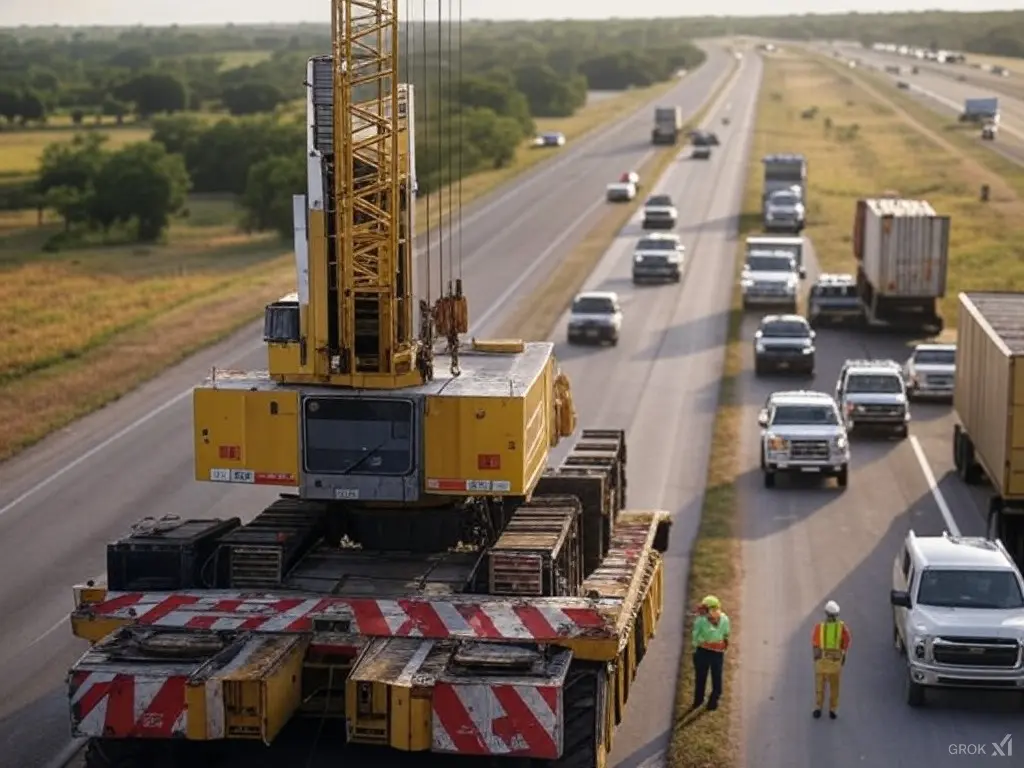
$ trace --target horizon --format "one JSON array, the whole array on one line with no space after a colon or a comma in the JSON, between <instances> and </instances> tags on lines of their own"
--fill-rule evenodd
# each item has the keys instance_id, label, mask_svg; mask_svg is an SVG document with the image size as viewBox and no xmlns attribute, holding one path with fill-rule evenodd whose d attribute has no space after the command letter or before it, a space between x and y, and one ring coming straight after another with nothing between
<instances>
[{"instance_id":1,"label":"horizon","mask_svg":"<svg viewBox=\"0 0 1024 768\"><path fill-rule=\"evenodd\" d=\"M763 5L755 0L724 0L715 6L725 12L713 14L675 13L675 0L635 0L630 5L635 13L621 15L619 3L612 0L566 0L552 4L551 0L522 0L514 6L504 6L506 11L492 12L488 6L503 8L491 0L447 0L447 7L454 10L461 7L465 21L509 21L532 22L577 20L584 21L619 20L764 18L857 15L889 15L923 13L976 14L1024 12L1018 0L989 0L985 9L973 7L962 0L905 0L901 9L883 3L871 8L848 0L780 0L774 13L764 13ZM291 19L279 18L280 4L267 0L182 0L170 6L140 6L136 0L105 0L100 8L86 6L70 0L52 0L41 7L26 4L0 9L0 29L99 27L204 27L327 24L329 15L330 0L292 0L289 6L292 10ZM404 17L412 7L412 17L421 16L422 4L418 9L408 2L399 4L398 11ZM62 25L51 22L56 16L66 21ZM566 10L552 13L552 6ZM432 2L427 8L438 7Z\"/></svg>"}]
</instances>

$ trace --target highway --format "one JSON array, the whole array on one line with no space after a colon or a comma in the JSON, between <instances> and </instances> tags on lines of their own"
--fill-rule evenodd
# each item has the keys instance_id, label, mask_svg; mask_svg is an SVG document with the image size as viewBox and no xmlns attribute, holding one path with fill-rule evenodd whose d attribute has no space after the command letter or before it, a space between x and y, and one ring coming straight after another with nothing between
<instances>
[{"instance_id":1,"label":"highway","mask_svg":"<svg viewBox=\"0 0 1024 768\"><path fill-rule=\"evenodd\" d=\"M62 688L65 672L86 646L72 637L65 617L71 606L70 585L104 572L104 544L126 533L130 524L143 516L250 517L274 497L274 490L197 483L193 481L190 388L215 365L228 368L264 367L257 328L252 328L174 368L115 404L70 426L0 469L0 616L0 642L5 651L0 663L0 768L40 768L51 765L70 744L67 707ZM552 163L546 163L463 212L461 273L470 301L474 335L486 335L535 283L543 280L602 215L604 185L625 170L638 167L648 154L652 104L612 128L568 146ZM729 67L730 55L713 48L705 65L690 74L658 102L681 104L688 116L698 109ZM427 262L421 258L418 269L421 280ZM691 460L703 461L706 445ZM431 247L436 271L438 246ZM647 711L632 714L643 721Z\"/></svg>"},{"instance_id":2,"label":"highway","mask_svg":"<svg viewBox=\"0 0 1024 768\"><path fill-rule=\"evenodd\" d=\"M826 756L834 768L873 766L914 768L976 764L949 752L950 744L986 744L999 741L1009 732L1024 736L1016 696L1004 694L929 695L926 709L912 710L904 700L904 668L892 642L892 614L888 602L894 558L909 528L923 535L938 535L945 528L968 535L983 535L984 493L963 486L953 474L950 453L952 421L949 405L914 403L909 440L854 438L849 488L783 481L774 489L764 489L759 466L758 412L772 390L811 389L832 393L843 360L858 357L905 359L909 352L906 338L819 329L815 380L782 376L754 378L752 338L761 314L751 312L744 322L743 337L748 344L740 388L744 414L739 495L743 521L744 629L740 642L742 715L748 765L760 768L813 768ZM839 720L813 720L813 669L810 651L811 631L827 599L836 599L852 632L851 653L843 675ZM817 272L812 253L808 271L808 285Z\"/></svg>"},{"instance_id":3,"label":"highway","mask_svg":"<svg viewBox=\"0 0 1024 768\"><path fill-rule=\"evenodd\" d=\"M623 768L652 768L663 765L674 709L675 685L681 649L689 553L697 529L705 487L714 413L717 407L731 292L737 226L761 72L760 59L747 55L741 64L735 89L721 100L732 102L708 113L707 126L718 133L722 143L709 161L690 160L686 149L654 191L671 195L681 214L676 229L688 251L681 284L632 286L631 273L633 247L642 232L639 213L622 231L589 278L584 290L610 290L619 293L625 319L617 347L569 346L566 342L567 314L553 336L557 356L573 382L574 397L582 426L626 429L629 437L628 506L635 509L665 509L673 512L674 526L665 564L666 596L657 636L643 660L627 713L615 736L611 764ZM719 120L728 106L731 125L724 128Z\"/></svg>"},{"instance_id":4,"label":"highway","mask_svg":"<svg viewBox=\"0 0 1024 768\"><path fill-rule=\"evenodd\" d=\"M909 85L908 93L939 114L955 117L961 113L965 98L999 97L1001 111L1000 128L996 141L983 144L1016 162L1024 164L1024 87L1012 84L1012 78L1002 78L962 65L944 65L918 62L904 57L855 48L839 48L841 53L879 71L884 76L895 82L902 81ZM980 126L965 126L963 130L980 141ZM897 65L901 67L901 75L892 75L884 72L884 66ZM910 69L918 66L918 74L911 74ZM962 75L965 81L957 80Z\"/></svg>"}]
</instances>

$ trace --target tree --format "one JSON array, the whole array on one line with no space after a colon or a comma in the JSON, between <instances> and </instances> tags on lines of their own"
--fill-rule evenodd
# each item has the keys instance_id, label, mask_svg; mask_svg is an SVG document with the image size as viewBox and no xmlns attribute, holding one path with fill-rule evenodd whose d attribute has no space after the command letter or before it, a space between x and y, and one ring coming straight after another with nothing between
<instances>
[{"instance_id":1,"label":"tree","mask_svg":"<svg viewBox=\"0 0 1024 768\"><path fill-rule=\"evenodd\" d=\"M161 73L145 73L130 80L115 88L114 95L117 99L134 103L137 114L144 116L148 116L160 113L172 113L185 110L187 103L187 93L183 82L173 75Z\"/></svg>"},{"instance_id":2,"label":"tree","mask_svg":"<svg viewBox=\"0 0 1024 768\"><path fill-rule=\"evenodd\" d=\"M189 115L176 115L162 118L158 118L153 121L153 129L152 140L162 144L169 153L186 155L192 146L201 141L206 131L206 126L199 118Z\"/></svg>"},{"instance_id":3,"label":"tree","mask_svg":"<svg viewBox=\"0 0 1024 768\"><path fill-rule=\"evenodd\" d=\"M168 154L162 145L154 142L129 144L108 157L95 179L95 194L92 209L92 219L102 224L137 222L137 237L140 242L152 242L159 238L169 222L171 215L183 207L190 182L183 160L180 155Z\"/></svg>"},{"instance_id":4,"label":"tree","mask_svg":"<svg viewBox=\"0 0 1024 768\"><path fill-rule=\"evenodd\" d=\"M222 96L222 102L230 113L237 116L271 112L284 101L284 96L279 88L269 83L261 82L250 82L225 89Z\"/></svg>"},{"instance_id":5,"label":"tree","mask_svg":"<svg viewBox=\"0 0 1024 768\"><path fill-rule=\"evenodd\" d=\"M242 203L246 211L246 224L250 229L276 231L282 238L290 239L293 231L292 195L304 193L306 186L306 166L305 153L300 151L287 155L270 157L256 163L250 168Z\"/></svg>"},{"instance_id":6,"label":"tree","mask_svg":"<svg viewBox=\"0 0 1024 768\"><path fill-rule=\"evenodd\" d=\"M453 95L462 106L473 108L487 108L498 114L512 118L517 121L523 134L531 133L534 129L534 123L530 110L530 106L524 94L516 89L514 84L509 78L503 82L495 77L479 77L471 76L463 79L461 83L456 84L456 91Z\"/></svg>"},{"instance_id":7,"label":"tree","mask_svg":"<svg viewBox=\"0 0 1024 768\"><path fill-rule=\"evenodd\" d=\"M107 137L101 133L77 134L71 142L53 143L44 148L40 162L37 185L40 194L45 195L52 189L61 188L84 191L92 185L107 158L104 146Z\"/></svg>"},{"instance_id":8,"label":"tree","mask_svg":"<svg viewBox=\"0 0 1024 768\"><path fill-rule=\"evenodd\" d=\"M513 71L516 86L524 95L528 102L532 116L538 117L564 117L572 115L586 101L586 81L576 76L569 77L561 76L546 64L523 64Z\"/></svg>"},{"instance_id":9,"label":"tree","mask_svg":"<svg viewBox=\"0 0 1024 768\"><path fill-rule=\"evenodd\" d=\"M47 112L45 104L37 93L31 90L27 90L21 93L18 114L22 123L25 124L32 122L45 122Z\"/></svg>"},{"instance_id":10,"label":"tree","mask_svg":"<svg viewBox=\"0 0 1024 768\"><path fill-rule=\"evenodd\" d=\"M0 87L0 116L6 119L9 123L13 123L19 115L21 103L21 94L16 89L5 87Z\"/></svg>"},{"instance_id":11,"label":"tree","mask_svg":"<svg viewBox=\"0 0 1024 768\"><path fill-rule=\"evenodd\" d=\"M91 186L83 189L69 186L50 187L42 198L44 207L52 209L60 215L64 222L65 232L69 232L73 224L85 223L90 221L91 209L94 204L95 195Z\"/></svg>"}]
</instances>

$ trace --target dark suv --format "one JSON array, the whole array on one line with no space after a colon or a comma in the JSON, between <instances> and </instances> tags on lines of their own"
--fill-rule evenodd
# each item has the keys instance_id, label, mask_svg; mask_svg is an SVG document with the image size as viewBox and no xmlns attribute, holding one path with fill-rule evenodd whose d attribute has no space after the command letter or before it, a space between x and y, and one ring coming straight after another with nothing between
<instances>
[{"instance_id":1,"label":"dark suv","mask_svg":"<svg viewBox=\"0 0 1024 768\"><path fill-rule=\"evenodd\" d=\"M755 370L756 375L783 370L809 375L813 375L815 367L815 333L810 327L806 319L798 315L768 315L763 318L754 338Z\"/></svg>"},{"instance_id":2,"label":"dark suv","mask_svg":"<svg viewBox=\"0 0 1024 768\"><path fill-rule=\"evenodd\" d=\"M857 295L855 278L848 274L821 274L811 288L808 298L808 318L812 326L818 327L824 324L835 325L843 324L856 325L864 321L863 308Z\"/></svg>"}]
</instances>

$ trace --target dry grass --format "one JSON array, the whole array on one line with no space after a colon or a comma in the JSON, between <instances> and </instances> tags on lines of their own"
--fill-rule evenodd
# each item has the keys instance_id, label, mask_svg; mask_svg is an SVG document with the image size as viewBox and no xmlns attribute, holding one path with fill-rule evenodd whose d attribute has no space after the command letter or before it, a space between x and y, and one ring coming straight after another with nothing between
<instances>
[{"instance_id":1,"label":"dry grass","mask_svg":"<svg viewBox=\"0 0 1024 768\"><path fill-rule=\"evenodd\" d=\"M122 395L194 351L220 339L259 316L264 305L292 287L293 270L287 245L270 236L247 236L237 233L238 210L230 199L193 199L188 218L174 224L164 247L103 247L51 254L41 252L42 242L60 226L51 215L38 223L35 212L0 213L0 435L0 460L6 459L60 427ZM596 102L568 120L541 121L541 130L563 130L570 140L624 115L672 85L662 84ZM75 129L0 132L0 172L33 171L44 146L52 141L71 140ZM465 204L555 153L523 150L509 168L472 177L462 183ZM130 127L109 130L114 146L148 138L148 128Z\"/></svg>"},{"instance_id":2,"label":"dry grass","mask_svg":"<svg viewBox=\"0 0 1024 768\"><path fill-rule=\"evenodd\" d=\"M700 525L691 553L686 605L695 606L707 593L720 597L732 624L733 638L725 663L725 694L717 711L689 711L693 696L694 676L689 638L692 631L692 617L687 618L683 638L685 648L677 680L676 704L668 760L670 768L732 768L739 764L741 739L737 729L736 686L739 663L737 638L742 630L740 598L741 574L736 482L740 465L734 448L740 442L742 410L738 392L738 378L743 369L741 331L743 313L738 285L734 292L730 309L723 374L711 443L711 451ZM761 157L768 152L767 133L762 130L771 104L769 89L763 88L759 97L757 125L745 187L739 241L742 252L744 237L757 231L761 180ZM737 259L737 273L742 261Z\"/></svg>"},{"instance_id":3,"label":"dry grass","mask_svg":"<svg viewBox=\"0 0 1024 768\"><path fill-rule=\"evenodd\" d=\"M33 175L38 171L39 163L44 149L51 143L70 142L76 135L90 131L101 130L108 138L107 146L113 150L130 143L148 141L152 132L148 127L136 126L115 127L107 125L100 128L85 127L73 129L68 122L67 127L59 126L37 130L8 130L0 131L0 171L4 176Z\"/></svg>"},{"instance_id":4,"label":"dry grass","mask_svg":"<svg viewBox=\"0 0 1024 768\"><path fill-rule=\"evenodd\" d=\"M610 212L559 265L543 287L521 301L514 311L501 326L495 335L502 338L521 338L527 340L545 340L551 335L560 317L616 237L643 202L642 194L629 204L609 204ZM661 148L637 171L647 188L651 188L679 154L680 146ZM734 70L734 65L704 106L684 127L685 133L700 123L720 89L728 80Z\"/></svg>"},{"instance_id":5,"label":"dry grass","mask_svg":"<svg viewBox=\"0 0 1024 768\"><path fill-rule=\"evenodd\" d=\"M940 307L948 327L956 326L957 292L1002 287L1009 290L1024 288L1024 172L1011 164L976 155L961 144L963 137L930 127L924 116L915 114L884 89L821 58L792 55L766 60L764 88L768 96L757 128L758 140L766 152L792 151L795 146L807 156L809 165L808 218L807 236L813 241L823 271L853 272L852 224L856 200L892 190L905 197L927 199L939 212L952 217L948 292ZM980 185L990 185L992 202L979 202ZM817 107L814 119L802 119L803 111Z\"/></svg>"}]
</instances>

